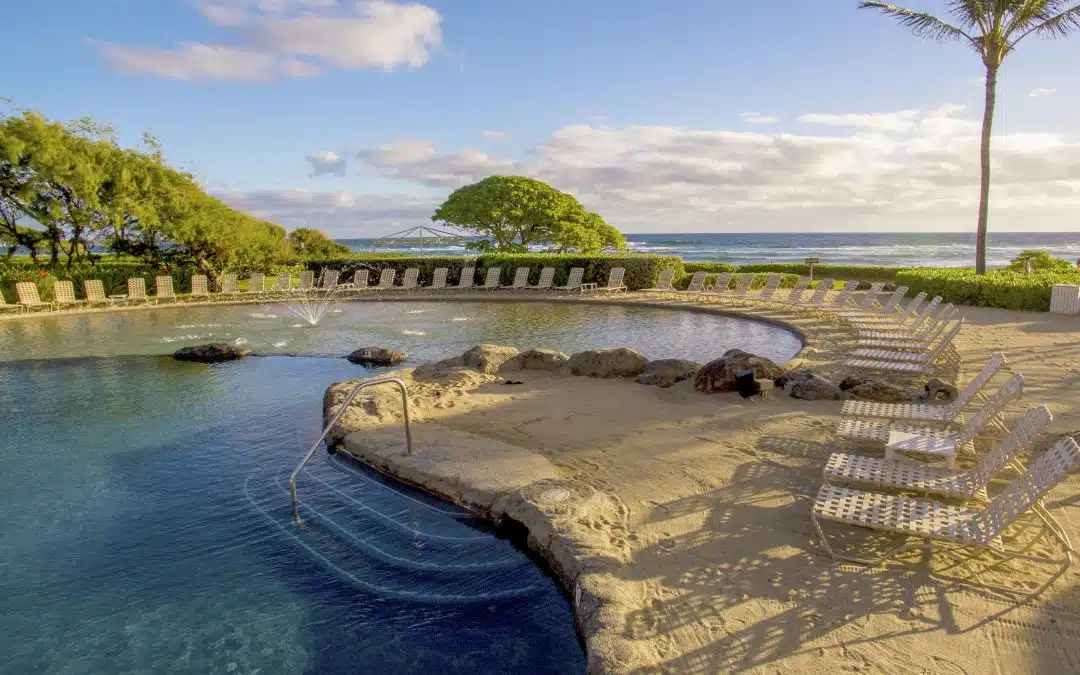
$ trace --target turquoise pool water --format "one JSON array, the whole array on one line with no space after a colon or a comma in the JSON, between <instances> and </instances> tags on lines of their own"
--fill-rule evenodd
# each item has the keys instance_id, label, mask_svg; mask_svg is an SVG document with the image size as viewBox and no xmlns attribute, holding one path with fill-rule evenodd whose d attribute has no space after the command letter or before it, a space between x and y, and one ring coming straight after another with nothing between
<instances>
[{"instance_id":1,"label":"turquoise pool water","mask_svg":"<svg viewBox=\"0 0 1080 675\"><path fill-rule=\"evenodd\" d=\"M0 324L0 597L0 671L7 673L582 673L585 662L568 602L556 584L523 552L456 507L386 480L352 461L319 453L300 480L304 530L291 524L287 475L319 432L322 391L329 383L367 372L340 359L267 356L212 366L180 363L161 355L189 342L241 340L263 353L340 354L372 342L406 348L414 361L442 358L481 341L565 349L613 345L635 346L651 357L680 356L705 360L737 345L785 360L799 349L796 338L773 327L707 315L593 306L410 303L350 304L315 328L297 327L267 307L216 307L42 318Z\"/></svg>"}]
</instances>

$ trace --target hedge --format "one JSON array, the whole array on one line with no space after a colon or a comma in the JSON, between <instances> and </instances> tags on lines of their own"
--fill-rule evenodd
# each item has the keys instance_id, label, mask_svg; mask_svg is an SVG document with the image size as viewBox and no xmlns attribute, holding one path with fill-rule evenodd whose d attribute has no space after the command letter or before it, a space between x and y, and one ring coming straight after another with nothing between
<instances>
[{"instance_id":1,"label":"hedge","mask_svg":"<svg viewBox=\"0 0 1080 675\"><path fill-rule=\"evenodd\" d=\"M482 284L490 267L502 266L501 283L505 285L512 283L516 268L525 266L530 268L529 284L536 285L542 267L555 267L555 285L565 285L570 268L581 267L585 268L584 281L606 284L610 270L615 267L625 267L624 283L631 291L654 287L661 271L666 268L675 268L677 278L683 271L682 259L674 256L638 255L597 255L591 256L547 254L487 254L474 257L451 256L445 257L404 257L355 259L351 258L309 260L305 262L306 267L318 273L322 268L338 269L346 281L350 280L353 271L365 266L376 274L384 269L395 269L400 277L407 268L419 268L421 283L429 283L435 268L448 267L448 278L452 285L457 283L462 267L468 265L476 267L474 283Z\"/></svg>"},{"instance_id":2,"label":"hedge","mask_svg":"<svg viewBox=\"0 0 1080 675\"><path fill-rule=\"evenodd\" d=\"M894 279L897 273L905 268L895 267L821 264L813 265L813 274L815 278L853 279L866 280L888 281ZM810 266L803 263L763 263L738 266L738 272L771 272L793 274L800 276L808 276L810 272Z\"/></svg>"},{"instance_id":3,"label":"hedge","mask_svg":"<svg viewBox=\"0 0 1080 675\"><path fill-rule=\"evenodd\" d=\"M940 295L947 302L972 306L991 307L1021 311L1048 311L1050 307L1051 285L1056 284L1080 284L1080 272L1039 272L1027 275L1011 271L991 271L981 276L970 269L915 268L899 270L894 278L897 284L908 286L910 295L925 291L929 297Z\"/></svg>"}]
</instances>

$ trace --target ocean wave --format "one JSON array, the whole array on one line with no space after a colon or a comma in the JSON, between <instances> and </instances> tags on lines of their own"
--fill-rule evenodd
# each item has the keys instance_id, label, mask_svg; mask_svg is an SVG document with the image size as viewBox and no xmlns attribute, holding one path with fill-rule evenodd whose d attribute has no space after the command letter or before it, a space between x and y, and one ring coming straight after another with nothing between
<instances>
[{"instance_id":1,"label":"ocean wave","mask_svg":"<svg viewBox=\"0 0 1080 675\"><path fill-rule=\"evenodd\" d=\"M195 340L203 338L203 336L201 335L196 334L194 335L170 336L162 337L159 342L166 343L170 343L182 341Z\"/></svg>"},{"instance_id":2,"label":"ocean wave","mask_svg":"<svg viewBox=\"0 0 1080 675\"><path fill-rule=\"evenodd\" d=\"M412 330L408 329L404 329L400 332L404 335L421 336L427 335L427 333L423 331Z\"/></svg>"}]
</instances>

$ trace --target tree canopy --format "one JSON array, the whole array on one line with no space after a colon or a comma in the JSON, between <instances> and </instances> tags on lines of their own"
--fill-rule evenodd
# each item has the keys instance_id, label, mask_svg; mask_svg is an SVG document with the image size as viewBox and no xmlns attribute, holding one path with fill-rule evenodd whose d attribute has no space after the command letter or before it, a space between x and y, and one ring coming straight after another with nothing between
<instances>
[{"instance_id":1,"label":"tree canopy","mask_svg":"<svg viewBox=\"0 0 1080 675\"><path fill-rule=\"evenodd\" d=\"M1007 269L1014 271L1024 271L1028 269L1035 271L1069 272L1074 270L1074 264L1068 260L1053 258L1049 251L1039 250L1023 250L1018 256L1011 261Z\"/></svg>"},{"instance_id":2,"label":"tree canopy","mask_svg":"<svg viewBox=\"0 0 1080 675\"><path fill-rule=\"evenodd\" d=\"M87 118L59 124L31 111L20 111L0 117L0 238L6 243L27 248L36 263L43 254L51 266L95 260L94 247L103 247L116 253L139 257L151 264L167 263L195 265L212 276L231 264L266 265L286 260L290 252L283 228L236 210L206 192L188 175L166 165L157 140L144 135L145 149L120 148L110 128Z\"/></svg>"},{"instance_id":3,"label":"tree canopy","mask_svg":"<svg viewBox=\"0 0 1080 675\"><path fill-rule=\"evenodd\" d=\"M998 73L1006 57L1014 52L1020 42L1033 35L1049 38L1062 38L1080 30L1080 5L1073 0L947 0L945 6L955 18L955 25L929 13L906 8L881 0L862 0L857 4L860 9L877 10L895 19L918 37L943 42L958 42L972 49L985 66L985 94L980 153L981 166L980 201L977 225L976 272L985 274L991 166L990 147L997 92L996 87Z\"/></svg>"},{"instance_id":4,"label":"tree canopy","mask_svg":"<svg viewBox=\"0 0 1080 675\"><path fill-rule=\"evenodd\" d=\"M320 231L312 228L299 228L290 232L288 239L295 253L302 256L317 258L330 258L339 257L351 253L349 248L332 240Z\"/></svg>"},{"instance_id":5,"label":"tree canopy","mask_svg":"<svg viewBox=\"0 0 1080 675\"><path fill-rule=\"evenodd\" d=\"M492 176L456 190L438 207L432 217L432 221L441 221L482 237L481 241L469 243L470 247L487 251L510 252L527 252L530 246L546 246L558 252L597 253L603 250L624 250L626 246L624 236L595 213L586 211L576 198L541 181L521 176Z\"/></svg>"}]
</instances>

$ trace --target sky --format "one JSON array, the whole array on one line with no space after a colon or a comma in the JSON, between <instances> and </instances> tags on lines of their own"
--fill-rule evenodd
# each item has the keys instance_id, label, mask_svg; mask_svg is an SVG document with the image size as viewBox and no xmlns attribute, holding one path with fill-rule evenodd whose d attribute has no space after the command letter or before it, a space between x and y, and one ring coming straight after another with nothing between
<instances>
[{"instance_id":1,"label":"sky","mask_svg":"<svg viewBox=\"0 0 1080 675\"><path fill-rule=\"evenodd\" d=\"M159 136L169 163L193 173L209 190L232 205L288 227L314 226L338 238L374 236L429 222L434 208L454 189L493 174L529 175L570 193L624 232L716 232L973 231L978 203L978 139L983 107L983 65L969 47L920 41L885 15L856 8L856 0L667 0L446 0L417 3L338 0L5 0L0 3L0 38L9 57L0 77L0 94L56 120L91 116L115 126L122 144L135 145L145 130ZM1080 39L1027 38L1001 72L994 141L991 231L1080 231ZM907 6L944 15L945 0L909 0Z\"/></svg>"}]
</instances>

